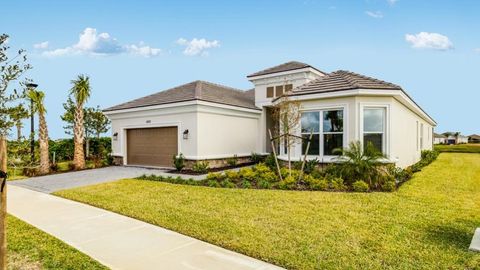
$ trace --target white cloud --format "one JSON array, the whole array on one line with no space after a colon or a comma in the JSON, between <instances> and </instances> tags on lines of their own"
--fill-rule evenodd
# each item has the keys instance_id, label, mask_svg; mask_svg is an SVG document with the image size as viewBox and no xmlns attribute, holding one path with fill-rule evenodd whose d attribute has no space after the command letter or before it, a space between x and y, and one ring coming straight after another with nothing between
<instances>
[{"instance_id":1,"label":"white cloud","mask_svg":"<svg viewBox=\"0 0 480 270\"><path fill-rule=\"evenodd\" d=\"M41 42L33 45L34 48L37 49L47 49L49 45L49 42L47 41L43 41L45 42Z\"/></svg>"},{"instance_id":2,"label":"white cloud","mask_svg":"<svg viewBox=\"0 0 480 270\"><path fill-rule=\"evenodd\" d=\"M399 1L397 0L387 0L388 4L393 5L397 4L395 3Z\"/></svg>"},{"instance_id":3,"label":"white cloud","mask_svg":"<svg viewBox=\"0 0 480 270\"><path fill-rule=\"evenodd\" d=\"M191 56L200 55L204 56L208 55L208 53L207 49L219 47L220 45L219 41L215 40L211 41L209 41L203 38L201 39L193 38L193 39L189 41L183 38L179 38L176 43L187 48L182 52L186 55Z\"/></svg>"},{"instance_id":4,"label":"white cloud","mask_svg":"<svg viewBox=\"0 0 480 270\"><path fill-rule=\"evenodd\" d=\"M44 55L49 56L76 55L74 54L99 55L111 55L125 53L147 57L158 56L162 49L147 46L142 43L138 45L132 44L121 45L115 38L111 37L109 33L101 33L97 34L97 30L93 28L86 28L79 36L79 40L77 43L67 47L43 52Z\"/></svg>"},{"instance_id":5,"label":"white cloud","mask_svg":"<svg viewBox=\"0 0 480 270\"><path fill-rule=\"evenodd\" d=\"M366 11L365 13L369 16L373 18L379 19L384 17L383 13L379 11Z\"/></svg>"},{"instance_id":6,"label":"white cloud","mask_svg":"<svg viewBox=\"0 0 480 270\"><path fill-rule=\"evenodd\" d=\"M476 48L473 50L477 53L480 53L480 48Z\"/></svg>"},{"instance_id":7,"label":"white cloud","mask_svg":"<svg viewBox=\"0 0 480 270\"><path fill-rule=\"evenodd\" d=\"M454 48L452 43L447 36L436 33L421 32L417 34L405 34L405 40L411 44L412 48L419 49L424 49L445 50L449 50Z\"/></svg>"}]
</instances>

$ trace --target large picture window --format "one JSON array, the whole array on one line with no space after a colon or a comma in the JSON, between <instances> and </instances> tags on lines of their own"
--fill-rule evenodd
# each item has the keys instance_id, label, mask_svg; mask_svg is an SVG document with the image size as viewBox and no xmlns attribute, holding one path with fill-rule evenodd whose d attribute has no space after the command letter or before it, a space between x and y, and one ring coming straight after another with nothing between
<instances>
[{"instance_id":1,"label":"large picture window","mask_svg":"<svg viewBox=\"0 0 480 270\"><path fill-rule=\"evenodd\" d=\"M363 113L363 143L365 147L369 142L373 144L377 150L383 153L385 152L384 146L385 144L385 108L365 108Z\"/></svg>"},{"instance_id":2,"label":"large picture window","mask_svg":"<svg viewBox=\"0 0 480 270\"><path fill-rule=\"evenodd\" d=\"M337 155L334 150L343 147L344 118L343 114L343 110L324 110L322 111L302 113L301 124L301 130L303 139L302 142L302 154L305 154L306 149L310 133L313 134L312 139L308 153L308 155L321 155L328 156Z\"/></svg>"}]
</instances>

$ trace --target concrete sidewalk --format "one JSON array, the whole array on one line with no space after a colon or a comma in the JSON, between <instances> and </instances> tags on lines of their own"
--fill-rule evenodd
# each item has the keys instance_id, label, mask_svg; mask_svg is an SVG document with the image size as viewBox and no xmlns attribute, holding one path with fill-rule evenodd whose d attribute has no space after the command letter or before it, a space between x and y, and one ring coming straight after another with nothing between
<instances>
[{"instance_id":1,"label":"concrete sidewalk","mask_svg":"<svg viewBox=\"0 0 480 270\"><path fill-rule=\"evenodd\" d=\"M473 251L480 252L480 228L477 228L472 239L469 249Z\"/></svg>"},{"instance_id":2,"label":"concrete sidewalk","mask_svg":"<svg viewBox=\"0 0 480 270\"><path fill-rule=\"evenodd\" d=\"M58 197L8 184L8 212L34 226L56 237L113 269L206 269L210 270L221 269L281 269L281 268L253 258L218 247L184 235L108 211Z\"/></svg>"}]
</instances>

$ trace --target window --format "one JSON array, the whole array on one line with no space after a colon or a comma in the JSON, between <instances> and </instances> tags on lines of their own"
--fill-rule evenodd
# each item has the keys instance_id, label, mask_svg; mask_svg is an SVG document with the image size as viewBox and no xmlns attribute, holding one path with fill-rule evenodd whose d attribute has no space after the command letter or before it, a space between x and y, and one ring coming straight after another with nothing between
<instances>
[{"instance_id":1,"label":"window","mask_svg":"<svg viewBox=\"0 0 480 270\"><path fill-rule=\"evenodd\" d=\"M312 112L306 112L302 114L301 121L301 132L304 139L302 142L302 154L306 154L305 153L311 131L313 135L308 154L309 155L320 155L328 156L335 155L334 150L343 147L343 127L344 123L343 118L343 110L324 110L326 111Z\"/></svg>"},{"instance_id":2,"label":"window","mask_svg":"<svg viewBox=\"0 0 480 270\"><path fill-rule=\"evenodd\" d=\"M285 93L291 91L293 89L293 85L292 84L288 84L286 85L285 86Z\"/></svg>"},{"instance_id":3,"label":"window","mask_svg":"<svg viewBox=\"0 0 480 270\"><path fill-rule=\"evenodd\" d=\"M293 89L293 85L291 84L287 84L285 85L271 86L266 88L267 92L266 93L267 98L279 97L283 95L283 94L292 90Z\"/></svg>"},{"instance_id":4,"label":"window","mask_svg":"<svg viewBox=\"0 0 480 270\"><path fill-rule=\"evenodd\" d=\"M267 87L267 98L273 98L274 96L274 87Z\"/></svg>"},{"instance_id":5,"label":"window","mask_svg":"<svg viewBox=\"0 0 480 270\"><path fill-rule=\"evenodd\" d=\"M306 112L302 113L301 120L301 131L303 139L302 142L302 155L305 154L306 148L308 143L308 139L311 133L313 133L312 140L309 148L308 155L319 155L320 145L319 135L320 131L319 112Z\"/></svg>"},{"instance_id":6,"label":"window","mask_svg":"<svg viewBox=\"0 0 480 270\"><path fill-rule=\"evenodd\" d=\"M385 136L385 108L365 108L363 118L363 140L364 148L368 143L372 143L375 148L379 151L384 152Z\"/></svg>"},{"instance_id":7,"label":"window","mask_svg":"<svg viewBox=\"0 0 480 270\"><path fill-rule=\"evenodd\" d=\"M275 89L275 96L278 97L282 96L283 94L283 85L279 85L281 86L276 86Z\"/></svg>"},{"instance_id":8,"label":"window","mask_svg":"<svg viewBox=\"0 0 480 270\"><path fill-rule=\"evenodd\" d=\"M421 123L420 128L420 146L422 150L424 147L424 127L423 123Z\"/></svg>"}]
</instances>

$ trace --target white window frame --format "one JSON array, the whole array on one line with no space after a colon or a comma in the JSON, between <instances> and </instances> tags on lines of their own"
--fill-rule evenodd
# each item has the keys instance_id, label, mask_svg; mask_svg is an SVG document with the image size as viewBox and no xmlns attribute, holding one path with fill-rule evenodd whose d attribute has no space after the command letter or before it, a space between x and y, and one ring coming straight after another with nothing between
<instances>
[{"instance_id":1,"label":"white window frame","mask_svg":"<svg viewBox=\"0 0 480 270\"><path fill-rule=\"evenodd\" d=\"M366 103L361 103L359 107L360 110L359 115L359 133L358 137L362 145L364 145L364 133L378 134L380 132L364 132L364 109L384 109L383 137L382 135L382 153L388 158L390 155L390 133L391 135L390 128L390 104Z\"/></svg>"},{"instance_id":2,"label":"white window frame","mask_svg":"<svg viewBox=\"0 0 480 270\"><path fill-rule=\"evenodd\" d=\"M318 107L310 109L309 108L301 110L301 113L314 112L319 113L319 131L312 134L319 134L319 155L307 155L307 159L321 158L321 161L328 162L339 157L336 155L324 155L324 143L323 134L343 134L342 146L343 148L347 147L348 122L348 112L347 105L337 105L335 106L328 106ZM343 132L324 132L323 127L323 113L326 111L334 111L339 110L343 111ZM302 151L302 143L300 143L299 150L297 156L303 156ZM306 135L310 135L310 133L301 133L301 124L300 122L299 129L299 136Z\"/></svg>"}]
</instances>

